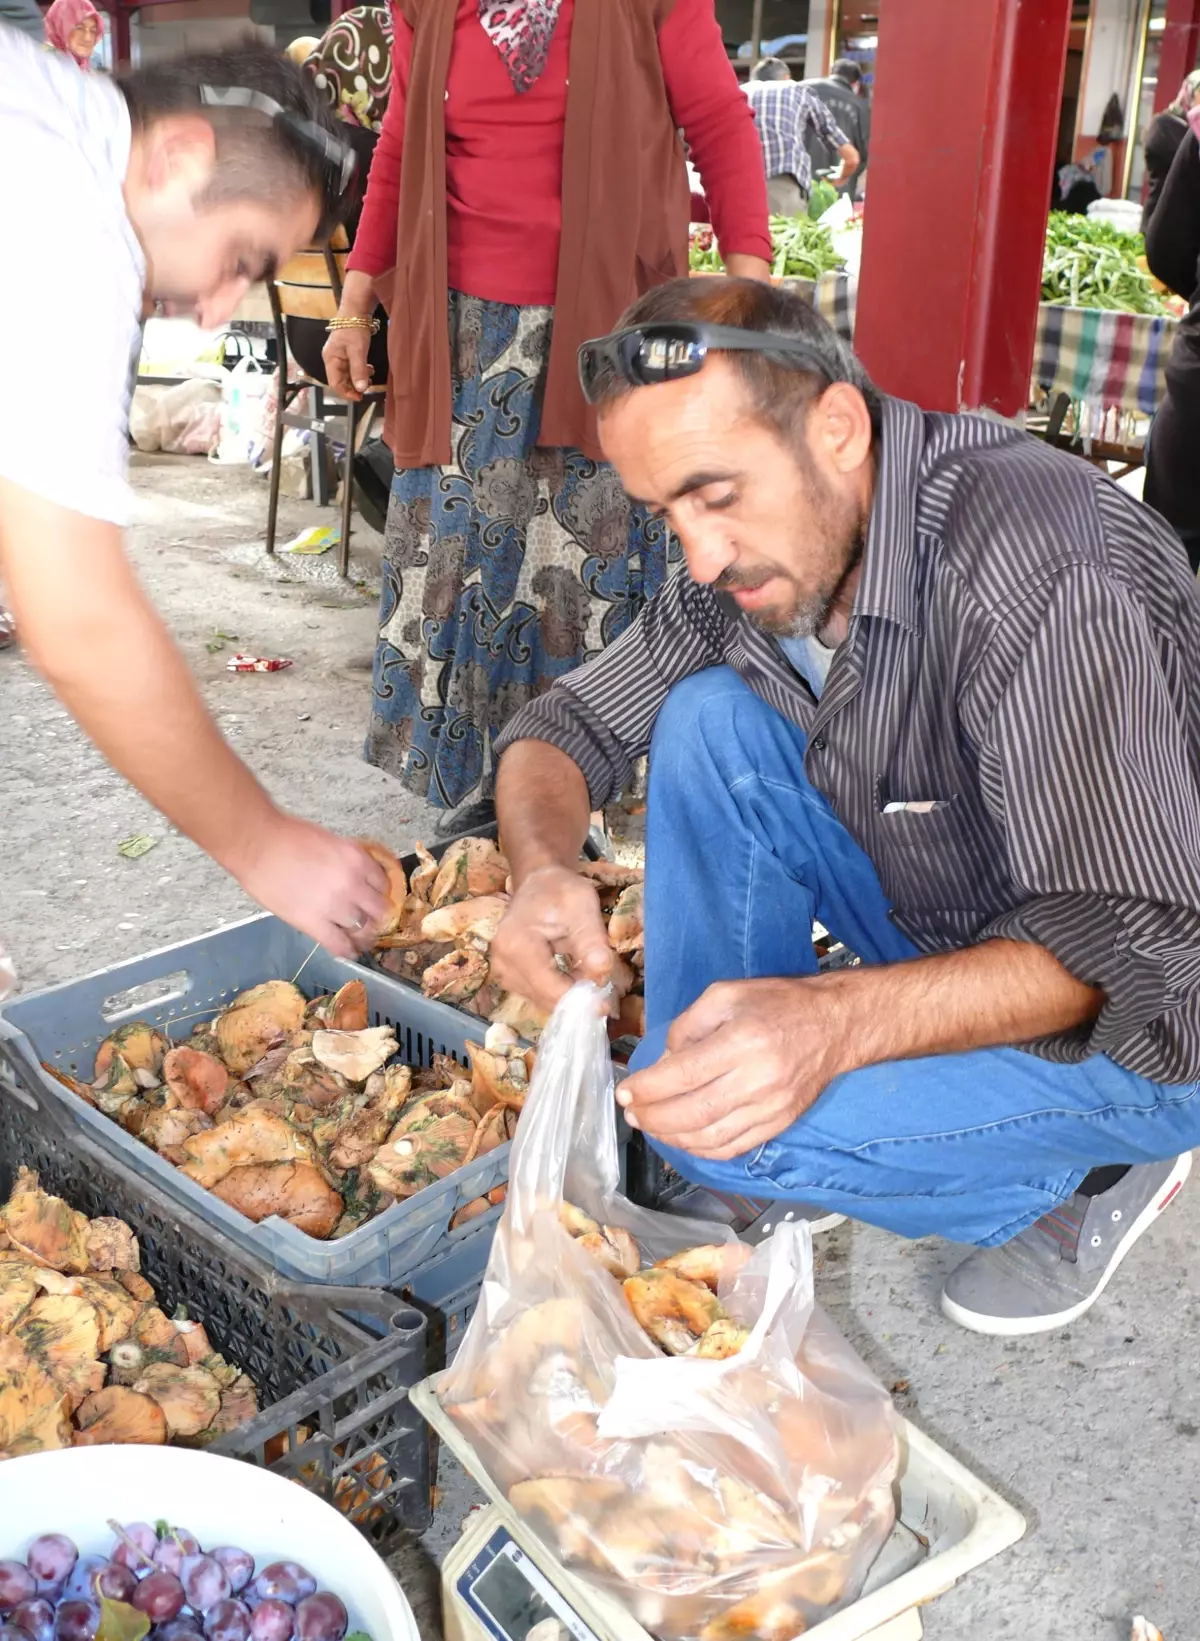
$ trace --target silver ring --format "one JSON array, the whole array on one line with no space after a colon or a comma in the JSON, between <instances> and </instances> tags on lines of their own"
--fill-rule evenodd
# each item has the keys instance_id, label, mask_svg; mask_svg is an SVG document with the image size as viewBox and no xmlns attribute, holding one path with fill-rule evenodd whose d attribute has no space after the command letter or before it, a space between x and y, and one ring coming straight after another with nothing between
<instances>
[{"instance_id":1,"label":"silver ring","mask_svg":"<svg viewBox=\"0 0 1200 1641\"><path fill-rule=\"evenodd\" d=\"M360 932L365 925L365 921L360 915L351 926L349 932Z\"/></svg>"}]
</instances>

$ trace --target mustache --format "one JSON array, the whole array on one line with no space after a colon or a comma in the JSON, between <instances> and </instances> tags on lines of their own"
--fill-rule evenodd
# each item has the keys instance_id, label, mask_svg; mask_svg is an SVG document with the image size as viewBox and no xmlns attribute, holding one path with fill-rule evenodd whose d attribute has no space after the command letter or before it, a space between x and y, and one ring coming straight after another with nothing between
<instances>
[{"instance_id":1,"label":"mustache","mask_svg":"<svg viewBox=\"0 0 1200 1641\"><path fill-rule=\"evenodd\" d=\"M756 591L779 574L776 570L765 568L754 570L741 569L736 566L728 566L711 585L716 592L747 591Z\"/></svg>"}]
</instances>

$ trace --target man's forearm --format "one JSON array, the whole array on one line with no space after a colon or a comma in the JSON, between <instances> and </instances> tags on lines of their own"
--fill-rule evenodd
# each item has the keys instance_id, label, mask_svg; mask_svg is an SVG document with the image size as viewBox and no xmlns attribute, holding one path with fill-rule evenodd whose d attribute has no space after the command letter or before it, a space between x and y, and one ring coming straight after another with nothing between
<instances>
[{"instance_id":1,"label":"man's forearm","mask_svg":"<svg viewBox=\"0 0 1200 1641\"><path fill-rule=\"evenodd\" d=\"M887 1061L1029 1042L1086 1025L1096 1018L1104 1002L1103 992L1079 982L1045 947L1017 941L993 940L972 948L898 964L860 967L831 972L800 984L820 987L836 1021L848 1070Z\"/></svg>"},{"instance_id":2,"label":"man's forearm","mask_svg":"<svg viewBox=\"0 0 1200 1641\"><path fill-rule=\"evenodd\" d=\"M496 802L503 845L517 886L532 872L547 866L565 866L574 870L589 829L590 803L586 781L577 764L564 752L547 742L521 739L506 749L501 759L496 786Z\"/></svg>"},{"instance_id":3,"label":"man's forearm","mask_svg":"<svg viewBox=\"0 0 1200 1641\"><path fill-rule=\"evenodd\" d=\"M264 790L219 734L176 647L128 566L117 527L71 514L65 541L62 511L4 485L2 560L21 640L28 654L72 715L112 764L178 827L237 876L245 870L274 808Z\"/></svg>"}]
</instances>

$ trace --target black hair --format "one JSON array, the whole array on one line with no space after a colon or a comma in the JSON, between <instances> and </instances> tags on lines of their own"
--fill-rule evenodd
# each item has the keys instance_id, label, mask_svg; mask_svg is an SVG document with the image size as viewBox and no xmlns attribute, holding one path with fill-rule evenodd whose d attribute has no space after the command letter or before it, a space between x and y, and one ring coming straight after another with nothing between
<instances>
[{"instance_id":1,"label":"black hair","mask_svg":"<svg viewBox=\"0 0 1200 1641\"><path fill-rule=\"evenodd\" d=\"M325 236L353 202L342 185L341 174L317 132L335 144L346 145L327 103L308 74L252 34L226 48L159 59L117 77L135 129L148 129L162 118L183 113L199 114L211 124L216 137L216 165L202 204L215 204L234 199L271 200L303 193L316 193L321 207L317 238ZM241 90L268 99L282 110L282 117L252 106L210 106L201 101L201 87L217 91Z\"/></svg>"},{"instance_id":2,"label":"black hair","mask_svg":"<svg viewBox=\"0 0 1200 1641\"><path fill-rule=\"evenodd\" d=\"M750 78L755 81L780 81L792 79L791 70L788 64L779 57L763 57L752 70Z\"/></svg>"},{"instance_id":3,"label":"black hair","mask_svg":"<svg viewBox=\"0 0 1200 1641\"><path fill-rule=\"evenodd\" d=\"M730 351L723 355L745 386L756 415L789 445L794 445L810 406L832 382L846 382L859 390L867 406L875 442L883 426L881 397L859 360L825 320L800 295L767 283L743 278L684 278L654 287L630 307L621 319L621 327L676 321L699 322L802 339L821 359L823 375L784 353ZM617 377L608 386L599 408L636 390Z\"/></svg>"},{"instance_id":4,"label":"black hair","mask_svg":"<svg viewBox=\"0 0 1200 1641\"><path fill-rule=\"evenodd\" d=\"M833 64L830 72L832 77L839 79L852 86L856 86L860 84L863 78L862 70L856 61L849 58L839 58Z\"/></svg>"}]
</instances>

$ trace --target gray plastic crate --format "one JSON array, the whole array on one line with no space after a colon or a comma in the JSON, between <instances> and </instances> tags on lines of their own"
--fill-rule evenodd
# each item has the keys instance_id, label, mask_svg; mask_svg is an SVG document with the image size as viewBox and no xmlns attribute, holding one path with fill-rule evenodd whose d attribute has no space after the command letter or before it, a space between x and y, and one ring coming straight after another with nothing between
<instances>
[{"instance_id":1,"label":"gray plastic crate","mask_svg":"<svg viewBox=\"0 0 1200 1641\"><path fill-rule=\"evenodd\" d=\"M147 1020L175 1038L187 1037L199 1020L212 1017L237 994L266 979L291 977L309 997L332 991L354 978L367 984L371 1023L394 1027L404 1061L426 1066L437 1052L465 1059L465 1041L483 1041L485 1024L417 994L391 977L332 955L275 917L262 915L40 992L11 999L0 1011L0 1066L37 1101L48 1101L81 1126L97 1144L151 1178L243 1248L268 1261L279 1273L300 1280L339 1285L402 1288L415 1269L487 1227L489 1241L491 1218L450 1231L449 1222L460 1206L507 1181L510 1147L507 1143L336 1241L319 1241L274 1216L257 1225L187 1178L163 1158L75 1096L42 1069L42 1060L88 1082L98 1044L118 1026L134 1019Z\"/></svg>"}]
</instances>

